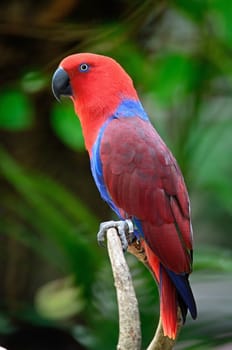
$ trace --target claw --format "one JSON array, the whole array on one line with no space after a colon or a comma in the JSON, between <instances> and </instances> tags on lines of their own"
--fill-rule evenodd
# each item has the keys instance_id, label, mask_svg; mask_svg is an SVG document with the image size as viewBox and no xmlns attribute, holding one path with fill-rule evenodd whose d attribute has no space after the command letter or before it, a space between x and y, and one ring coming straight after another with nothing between
<instances>
[{"instance_id":1,"label":"claw","mask_svg":"<svg viewBox=\"0 0 232 350\"><path fill-rule=\"evenodd\" d=\"M132 243L134 229L133 222L129 219L125 219L127 220L113 221L109 221L101 223L100 226L99 231L97 235L97 239L98 243L100 246L104 246L105 239L107 230L111 228L116 228L122 245L123 251L126 251L128 247L128 243Z\"/></svg>"}]
</instances>

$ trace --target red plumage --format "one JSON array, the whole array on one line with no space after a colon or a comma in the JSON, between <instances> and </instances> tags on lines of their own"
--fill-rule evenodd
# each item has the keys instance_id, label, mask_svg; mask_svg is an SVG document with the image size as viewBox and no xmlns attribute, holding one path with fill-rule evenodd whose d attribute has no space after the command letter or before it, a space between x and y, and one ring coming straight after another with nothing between
<instances>
[{"instance_id":1,"label":"red plumage","mask_svg":"<svg viewBox=\"0 0 232 350\"><path fill-rule=\"evenodd\" d=\"M147 122L135 117L135 118L116 119L111 122L104 132L104 137L101 143L100 153L103 166L103 175L108 190L113 200L119 208L123 209L129 217L134 216L140 220L146 241L155 254L163 264L163 265L176 273L189 273L191 270L191 258L189 250L192 248L191 231L189 213L189 202L183 179L175 160L153 127ZM177 227L185 228L184 235ZM177 224L176 216L179 223Z\"/></svg>"}]
</instances>

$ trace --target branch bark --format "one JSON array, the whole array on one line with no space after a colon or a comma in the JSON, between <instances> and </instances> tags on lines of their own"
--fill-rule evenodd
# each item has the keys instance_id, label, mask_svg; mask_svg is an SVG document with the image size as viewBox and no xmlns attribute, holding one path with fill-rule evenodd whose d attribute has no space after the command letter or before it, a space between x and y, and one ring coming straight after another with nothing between
<instances>
[{"instance_id":1,"label":"branch bark","mask_svg":"<svg viewBox=\"0 0 232 350\"><path fill-rule=\"evenodd\" d=\"M119 313L119 338L117 348L117 350L140 350L141 346L141 336L139 312L138 308L138 304L133 286L132 280L128 266L123 253L120 239L117 232L115 228L110 228L107 232L107 246L113 273L115 286L116 288L118 305Z\"/></svg>"},{"instance_id":2,"label":"branch bark","mask_svg":"<svg viewBox=\"0 0 232 350\"><path fill-rule=\"evenodd\" d=\"M148 347L147 350L172 350L175 344L175 340L171 339L166 336L164 336L161 317L159 320L159 321L154 337Z\"/></svg>"},{"instance_id":3,"label":"branch bark","mask_svg":"<svg viewBox=\"0 0 232 350\"><path fill-rule=\"evenodd\" d=\"M111 227L107 232L107 246L113 273L117 296L119 315L119 338L117 348L117 350L141 350L141 334L139 313L138 304L133 286L132 280L129 269L122 250L121 242L116 229ZM162 325L161 317L154 336L147 350L172 350L175 344L175 340L171 339L164 335ZM140 243L135 241L128 247L128 251L134 255L150 269L144 249L141 247ZM182 324L180 313L180 310L178 310L179 321L178 328L178 333Z\"/></svg>"}]
</instances>

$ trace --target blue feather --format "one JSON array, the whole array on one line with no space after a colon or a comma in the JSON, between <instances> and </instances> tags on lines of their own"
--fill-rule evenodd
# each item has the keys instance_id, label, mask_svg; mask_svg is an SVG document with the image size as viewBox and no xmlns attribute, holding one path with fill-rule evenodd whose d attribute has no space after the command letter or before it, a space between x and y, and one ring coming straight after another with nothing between
<instances>
[{"instance_id":1,"label":"blue feather","mask_svg":"<svg viewBox=\"0 0 232 350\"><path fill-rule=\"evenodd\" d=\"M124 99L118 107L116 111L114 112L114 116L115 118L126 117L134 117L136 116L146 121L149 121L149 118L144 109L140 101L138 100Z\"/></svg>"},{"instance_id":2,"label":"blue feather","mask_svg":"<svg viewBox=\"0 0 232 350\"><path fill-rule=\"evenodd\" d=\"M191 288L189 283L188 276L187 274L177 274L172 271L168 270L170 269L165 268L168 274L176 288L181 298L188 308L193 319L196 319L197 315L196 303L195 302Z\"/></svg>"},{"instance_id":3,"label":"blue feather","mask_svg":"<svg viewBox=\"0 0 232 350\"><path fill-rule=\"evenodd\" d=\"M133 221L135 229L134 232L136 237L138 238L142 236L144 239L144 233L143 233L141 221L138 218L134 217L133 216Z\"/></svg>"},{"instance_id":4,"label":"blue feather","mask_svg":"<svg viewBox=\"0 0 232 350\"><path fill-rule=\"evenodd\" d=\"M103 200L105 200L114 212L120 217L119 209L116 207L110 195L109 194L105 185L103 177L102 164L100 157L100 146L104 131L107 126L114 118L112 115L103 125L95 143L92 150L91 165L91 169L94 180Z\"/></svg>"}]
</instances>

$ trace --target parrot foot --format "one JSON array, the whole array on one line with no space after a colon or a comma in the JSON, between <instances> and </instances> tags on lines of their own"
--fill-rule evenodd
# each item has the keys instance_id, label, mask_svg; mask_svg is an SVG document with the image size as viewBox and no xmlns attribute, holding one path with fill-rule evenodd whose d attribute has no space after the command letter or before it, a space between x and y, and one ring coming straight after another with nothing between
<instances>
[{"instance_id":1,"label":"parrot foot","mask_svg":"<svg viewBox=\"0 0 232 350\"><path fill-rule=\"evenodd\" d=\"M115 228L118 232L119 237L121 241L122 247L124 252L127 250L128 246L128 242L130 243L132 242L134 229L133 222L129 219L125 219L127 220L113 221L109 221L101 223L100 226L99 231L97 235L97 239L98 243L100 246L104 246L104 243L106 235L107 230L111 228Z\"/></svg>"}]
</instances>

